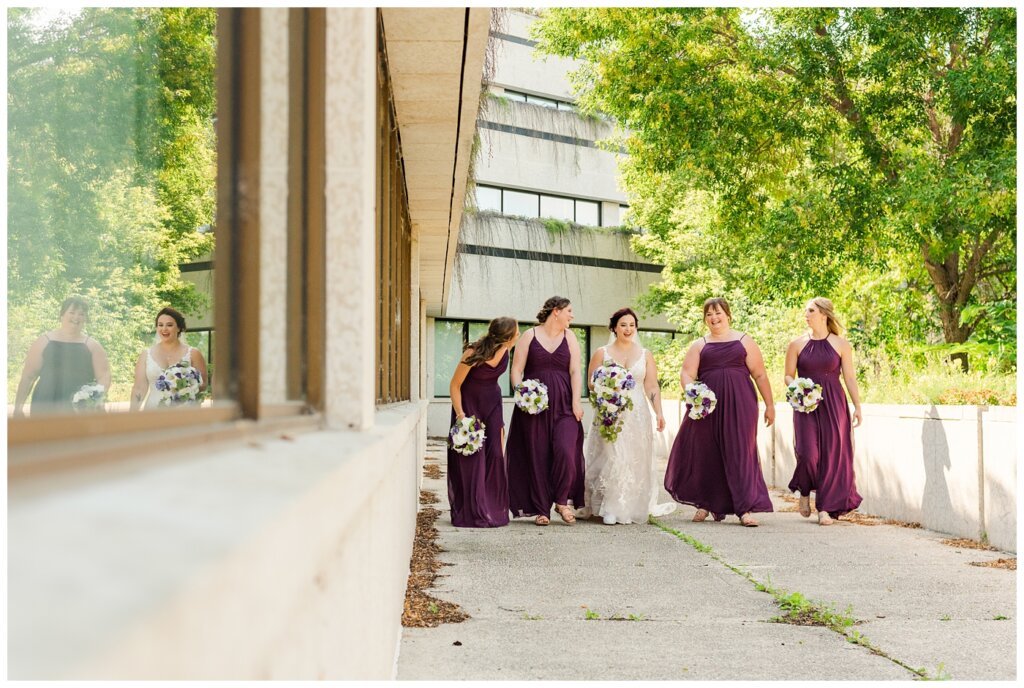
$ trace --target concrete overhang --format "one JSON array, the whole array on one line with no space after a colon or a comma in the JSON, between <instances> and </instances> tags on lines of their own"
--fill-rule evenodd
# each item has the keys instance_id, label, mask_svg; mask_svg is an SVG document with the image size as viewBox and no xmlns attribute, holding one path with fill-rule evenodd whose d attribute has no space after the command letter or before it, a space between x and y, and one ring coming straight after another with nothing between
<instances>
[{"instance_id":1,"label":"concrete overhang","mask_svg":"<svg viewBox=\"0 0 1024 688\"><path fill-rule=\"evenodd\" d=\"M419 242L419 271L421 292L429 316L443 316L448 299L474 139L491 12L490 8L382 8L386 52L391 77L408 193L412 230Z\"/></svg>"}]
</instances>

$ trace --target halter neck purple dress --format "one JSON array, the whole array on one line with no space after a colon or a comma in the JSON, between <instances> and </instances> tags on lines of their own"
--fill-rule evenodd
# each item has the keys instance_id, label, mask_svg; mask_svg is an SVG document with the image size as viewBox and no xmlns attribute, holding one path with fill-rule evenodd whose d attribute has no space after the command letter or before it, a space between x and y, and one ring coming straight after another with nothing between
<instances>
[{"instance_id":1,"label":"halter neck purple dress","mask_svg":"<svg viewBox=\"0 0 1024 688\"><path fill-rule=\"evenodd\" d=\"M454 451L449 446L447 468L448 491L452 525L459 527L481 528L505 526L509 523L508 490L505 458L502 447L503 412L501 390L497 380L507 368L509 357L507 351L493 368L484 361L472 367L461 385L462 408L465 414L477 417L485 425L485 441L480 451L470 456L465 456ZM455 422L455 412L453 407L450 428Z\"/></svg>"},{"instance_id":2,"label":"halter neck purple dress","mask_svg":"<svg viewBox=\"0 0 1024 688\"><path fill-rule=\"evenodd\" d=\"M573 396L569 372L570 354L567 338L564 334L562 340L553 352L548 352L535 337L531 338L523 379L537 379L548 387L549 407L538 415L530 415L516 407L513 411L506 448L509 474L509 506L514 517L549 515L553 504L571 503L577 508L584 507L584 482L583 427L573 414L572 407Z\"/></svg>"},{"instance_id":3,"label":"halter neck purple dress","mask_svg":"<svg viewBox=\"0 0 1024 688\"><path fill-rule=\"evenodd\" d=\"M829 513L832 519L858 508L862 500L856 489L853 462L853 448L851 439L851 419L846 395L840 381L841 356L826 339L819 340L810 339L798 355L797 364L797 376L809 378L822 387L822 400L813 413L793 413L795 448L797 466L788 487L792 491L799 491L804 497L816 490L815 509Z\"/></svg>"},{"instance_id":4,"label":"halter neck purple dress","mask_svg":"<svg viewBox=\"0 0 1024 688\"><path fill-rule=\"evenodd\" d=\"M704 419L694 420L685 415L673 445L665 475L665 488L676 501L708 510L720 521L728 514L740 515L751 512L772 512L773 508L759 464L756 443L758 412L757 396L745 362L746 351L740 339L726 342L707 342L700 354L698 379L715 393L717 401L715 410Z\"/></svg>"}]
</instances>

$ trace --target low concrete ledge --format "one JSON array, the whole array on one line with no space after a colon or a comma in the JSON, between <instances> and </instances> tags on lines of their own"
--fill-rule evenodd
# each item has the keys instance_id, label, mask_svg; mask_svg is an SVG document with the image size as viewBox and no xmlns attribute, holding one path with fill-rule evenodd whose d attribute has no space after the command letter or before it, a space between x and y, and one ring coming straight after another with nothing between
<instances>
[{"instance_id":1,"label":"low concrete ledge","mask_svg":"<svg viewBox=\"0 0 1024 688\"><path fill-rule=\"evenodd\" d=\"M425 403L408 403L378 411L375 428L366 432L322 431L243 446L211 446L207 452L171 458L155 457L76 477L73 482L11 484L9 502L9 670L11 678L200 679L391 679L417 508L419 448L426 412Z\"/></svg>"}]
</instances>

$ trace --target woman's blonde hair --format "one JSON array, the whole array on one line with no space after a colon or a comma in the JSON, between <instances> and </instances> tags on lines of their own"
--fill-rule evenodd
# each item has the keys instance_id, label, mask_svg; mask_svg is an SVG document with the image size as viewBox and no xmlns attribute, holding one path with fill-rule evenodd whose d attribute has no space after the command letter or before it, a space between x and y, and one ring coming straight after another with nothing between
<instances>
[{"instance_id":1,"label":"woman's blonde hair","mask_svg":"<svg viewBox=\"0 0 1024 688\"><path fill-rule=\"evenodd\" d=\"M822 297L814 297L808 302L814 304L818 309L826 318L826 322L828 331L833 334L840 335L842 331L843 327L839 321L835 314L833 303L829 299Z\"/></svg>"}]
</instances>

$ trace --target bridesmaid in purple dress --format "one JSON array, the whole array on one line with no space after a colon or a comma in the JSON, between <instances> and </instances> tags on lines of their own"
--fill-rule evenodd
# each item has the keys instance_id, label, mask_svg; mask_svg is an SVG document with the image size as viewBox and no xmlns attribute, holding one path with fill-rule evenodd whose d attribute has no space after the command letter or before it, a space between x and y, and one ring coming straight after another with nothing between
<instances>
[{"instance_id":1,"label":"bridesmaid in purple dress","mask_svg":"<svg viewBox=\"0 0 1024 688\"><path fill-rule=\"evenodd\" d=\"M467 347L450 383L452 409L451 424L468 415L477 417L485 425L485 441L480 451L467 457L448 448L448 490L452 524L458 527L488 528L507 525L509 520L507 475L503 450L504 428L501 390L497 381L508 366L508 352L514 345L519 336L518 324L513 318L501 317L491 321L485 335Z\"/></svg>"},{"instance_id":2,"label":"bridesmaid in purple dress","mask_svg":"<svg viewBox=\"0 0 1024 688\"><path fill-rule=\"evenodd\" d=\"M819 297L807 302L804 315L811 332L791 341L787 350L785 368L785 379L787 386L796 376L809 378L822 387L822 401L812 413L794 412L794 436L797 465L788 489L800 493L799 512L804 517L810 517L810 492L815 491L819 525L830 525L834 519L857 508L862 500L855 487L851 419L847 399L839 379L841 372L854 407L855 427L861 424L862 418L851 344L839 335L841 329L830 300Z\"/></svg>"},{"instance_id":3,"label":"bridesmaid in purple dress","mask_svg":"<svg viewBox=\"0 0 1024 688\"><path fill-rule=\"evenodd\" d=\"M564 523L575 523L574 508L584 507L584 462L581 394L582 380L580 347L574 333L568 328L574 317L569 299L557 296L548 299L538 314L539 326L525 332L515 351L510 376L514 387L526 379L537 379L548 387L549 407L539 414L530 415L517 408L513 410L507 446L509 474L509 506L514 517L534 516L538 526L548 526L552 502Z\"/></svg>"},{"instance_id":4,"label":"bridesmaid in purple dress","mask_svg":"<svg viewBox=\"0 0 1024 688\"><path fill-rule=\"evenodd\" d=\"M711 298L704 301L703 312L709 334L691 344L684 359L680 380L683 388L695 379L703 383L716 394L716 409L704 419L694 420L685 415L671 451L665 477L665 488L676 501L698 507L692 521L701 522L711 515L717 520L723 520L726 514L737 514L743 526L753 527L759 524L750 514L754 512L772 512L773 508L760 467L756 444L758 406L752 377L766 405L764 419L767 426L773 424L775 415L772 395L760 349L750 337L731 329L731 310L724 298Z\"/></svg>"}]
</instances>

